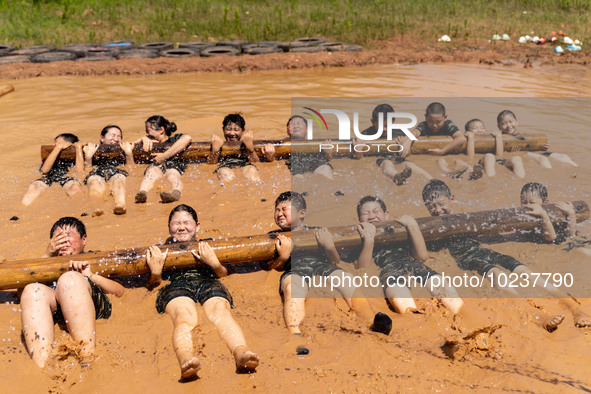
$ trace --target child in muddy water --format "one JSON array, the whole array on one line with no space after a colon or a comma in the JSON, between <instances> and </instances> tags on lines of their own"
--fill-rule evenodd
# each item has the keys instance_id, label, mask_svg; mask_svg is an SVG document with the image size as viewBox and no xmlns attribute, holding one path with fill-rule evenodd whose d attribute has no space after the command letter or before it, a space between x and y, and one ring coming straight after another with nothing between
<instances>
[{"instance_id":1,"label":"child in muddy water","mask_svg":"<svg viewBox=\"0 0 591 394\"><path fill-rule=\"evenodd\" d=\"M226 276L228 272L220 262L209 244L201 241L192 253L197 261L207 265L170 272L165 276L170 280L169 284L160 289L156 303L156 308L159 313L166 313L171 317L173 324L172 342L180 366L182 379L195 379L202 363L194 356L192 334L198 323L195 303L200 302L208 319L212 322L234 358L237 372L254 372L259 363L259 357L248 348L242 330L231 314L233 303L230 293L217 278ZM197 214L193 208L182 203L171 211L168 221L169 237L165 244L194 241L200 230ZM148 284L150 288L158 286L162 281L162 271L169 250L163 252L156 246L151 246L146 255L151 274Z\"/></svg>"},{"instance_id":2,"label":"child in muddy water","mask_svg":"<svg viewBox=\"0 0 591 394\"><path fill-rule=\"evenodd\" d=\"M257 182L261 181L257 167L253 164L260 162L254 146L254 136L252 130L245 131L245 120L241 114L229 114L224 119L222 123L222 130L226 141L242 141L241 154L237 157L222 157L222 152L223 140L218 136L213 134L212 139L211 154L208 159L208 163L213 164L220 163L215 171L222 185L235 179L234 168L242 168L242 172L247 179L251 181ZM275 156L275 150L274 145L269 143L263 147L262 152L267 161L273 161Z\"/></svg>"},{"instance_id":3,"label":"child in muddy water","mask_svg":"<svg viewBox=\"0 0 591 394\"><path fill-rule=\"evenodd\" d=\"M380 270L380 280L384 290L384 294L390 304L400 314L416 311L417 308L409 288L405 286L396 286L398 277L420 277L424 281L421 285L427 288L454 314L458 313L464 304L454 288L449 286L439 287L434 286L433 280L440 279L440 275L425 264L428 258L428 254L422 234L415 219L405 214L396 221L405 227L409 235L410 245L397 246L385 245L374 248L374 244L376 232L376 224L391 220L385 204L380 198L373 196L364 196L357 205L357 211L359 222L357 229L362 240L362 247L345 259L355 262L355 269L367 269L373 260Z\"/></svg>"},{"instance_id":4,"label":"child in muddy water","mask_svg":"<svg viewBox=\"0 0 591 394\"><path fill-rule=\"evenodd\" d=\"M70 271L62 274L52 287L39 283L28 284L21 294L21 302L23 334L28 352L34 362L41 368L45 366L51 354L54 338L54 322L65 323L75 343L80 346L77 352L82 367L88 367L92 361L96 343L96 319L108 319L111 314L111 303L106 294L113 294L120 298L126 290L121 284L92 272L89 263L85 261L70 261ZM83 255L87 237L85 225L78 218L64 217L53 224L50 233L50 241L43 257Z\"/></svg>"},{"instance_id":5,"label":"child in muddy water","mask_svg":"<svg viewBox=\"0 0 591 394\"><path fill-rule=\"evenodd\" d=\"M155 182L164 175L171 184L172 190L169 192L161 191L160 195L162 203L171 203L180 199L183 188L183 184L181 177L185 172L187 165L185 160L178 156L184 149L188 147L192 140L191 136L186 134L178 133L173 136L177 129L177 125L163 117L158 115L154 115L147 119L145 123L145 129L146 135L134 143L142 143L142 147L144 151L148 152L152 151L153 143L168 143L173 144L166 151L159 153L153 154L153 163L148 166L146 170L138 192L135 197L135 203L146 203L148 194Z\"/></svg>"},{"instance_id":6,"label":"child in muddy water","mask_svg":"<svg viewBox=\"0 0 591 394\"><path fill-rule=\"evenodd\" d=\"M549 158L575 167L579 167L567 154L547 152L540 154L532 152L527 152L527 155L543 167L548 169L552 168ZM520 134L517 132L518 122L515 114L509 110L502 110L497 117L497 125L499 130L504 134L519 137ZM543 146L543 150L548 150L550 144L547 143Z\"/></svg>"},{"instance_id":7,"label":"child in muddy water","mask_svg":"<svg viewBox=\"0 0 591 394\"><path fill-rule=\"evenodd\" d=\"M524 185L520 194L521 206L529 209L528 214L538 217L542 220L542 233L531 232L530 236L531 240L537 243L549 242L556 243L561 243L576 236L576 214L572 203L563 201L556 203L557 208L565 214L566 220L560 223L555 227L541 204L549 204L547 188L539 183L531 182ZM552 285L547 285L546 289L553 297L560 298L560 302L567 307L573 316L575 326L580 327L587 327L591 326L591 317L580 310L579 304L575 302L572 298Z\"/></svg>"},{"instance_id":8,"label":"child in muddy water","mask_svg":"<svg viewBox=\"0 0 591 394\"><path fill-rule=\"evenodd\" d=\"M281 229L270 232L278 235L275 242L278 257L268 263L268 269L281 269L285 270L280 279L279 286L279 292L283 302L283 315L286 326L296 347L296 354L301 355L307 355L310 351L303 343L300 325L305 316L305 304L309 284L302 278L311 278L315 276L329 277L334 276L341 278L345 276L354 277L336 266L340 260L331 235L326 228L309 227L303 224L306 212L306 201L301 194L288 191L279 195L275 202L274 220ZM358 288L342 286L336 288L349 307L358 314L365 328L369 326L370 330L388 335L392 326L392 321L388 316L382 313L375 314L368 301ZM316 229L316 239L321 251L316 253L292 251L292 244L291 239L280 233L308 229ZM292 266L292 257L295 263ZM370 324L372 317L374 322Z\"/></svg>"},{"instance_id":9,"label":"child in muddy water","mask_svg":"<svg viewBox=\"0 0 591 394\"><path fill-rule=\"evenodd\" d=\"M108 125L102 129L100 139L100 144L119 145L124 152L125 157L100 160L96 161L96 166L90 172L83 182L88 186L90 196L98 198L102 198L106 187L108 181L115 201L113 213L117 215L121 215L126 213L125 195L125 186L128 173L124 170L117 167L126 164L134 164L133 150L134 144L131 142L122 142L122 129L115 125ZM83 149L85 156L85 163L87 167L92 167L93 163L93 158L99 146L98 144L88 143Z\"/></svg>"},{"instance_id":10,"label":"child in muddy water","mask_svg":"<svg viewBox=\"0 0 591 394\"><path fill-rule=\"evenodd\" d=\"M291 172L292 176L301 176L306 173L316 173L322 175L327 178L333 180L333 168L330 162L333 153L331 149L324 149L322 154L316 154L300 153L292 149L292 157L285 162ZM306 120L301 116L295 115L290 117L286 125L288 138L284 139L294 141L306 139L307 127Z\"/></svg>"},{"instance_id":11,"label":"child in muddy water","mask_svg":"<svg viewBox=\"0 0 591 394\"><path fill-rule=\"evenodd\" d=\"M439 241L431 242L429 246L430 250L438 251L446 248L456 261L460 269L468 271L475 271L480 275L492 281L492 286L511 296L516 297L520 296L515 289L501 284L498 278L503 275L502 268L518 275L531 275L532 271L513 257L482 247L477 239L470 237L452 237ZM423 189L422 198L431 216L443 216L452 214L455 198L446 184L439 180L431 180ZM551 332L556 330L565 317L561 314L556 316L544 315L538 319L543 328ZM496 278L495 282L492 278Z\"/></svg>"},{"instance_id":12,"label":"child in muddy water","mask_svg":"<svg viewBox=\"0 0 591 394\"><path fill-rule=\"evenodd\" d=\"M75 165L77 173L82 174L84 170L84 162L82 145L76 135L69 133L63 133L55 137L54 141L55 145L53 150L41 166L39 171L44 175L30 184L22 199L22 204L28 206L39 197L42 192L54 183L58 183L62 186L68 197L72 197L82 190L80 182L72 177L68 176L69 169ZM73 145L76 147L76 157L75 164L58 158L61 151Z\"/></svg>"}]
</instances>

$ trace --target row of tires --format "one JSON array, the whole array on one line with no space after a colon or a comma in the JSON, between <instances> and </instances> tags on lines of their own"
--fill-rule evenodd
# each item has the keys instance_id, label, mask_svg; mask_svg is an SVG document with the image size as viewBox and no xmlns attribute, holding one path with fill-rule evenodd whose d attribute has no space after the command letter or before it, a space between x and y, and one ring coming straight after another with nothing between
<instances>
[{"instance_id":1,"label":"row of tires","mask_svg":"<svg viewBox=\"0 0 591 394\"><path fill-rule=\"evenodd\" d=\"M270 41L263 41L256 43L241 40L221 41L216 44L204 42L188 42L179 44L177 48L170 42L152 42L141 44L137 46L131 41L118 41L106 42L101 45L91 44L73 44L58 48L51 46L34 46L17 49L8 45L0 45L0 64L28 62L44 63L67 60L84 61L99 61L132 58L151 58L162 57L177 58L201 56L206 57L219 56L254 55L284 52L305 52L310 53L326 51L361 51L363 47L342 42L326 42L323 38L305 37L290 42Z\"/></svg>"}]
</instances>

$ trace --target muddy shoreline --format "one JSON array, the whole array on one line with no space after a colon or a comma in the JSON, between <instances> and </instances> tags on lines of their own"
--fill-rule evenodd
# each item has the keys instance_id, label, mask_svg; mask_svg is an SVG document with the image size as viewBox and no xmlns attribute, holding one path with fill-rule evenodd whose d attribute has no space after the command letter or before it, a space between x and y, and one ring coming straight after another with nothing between
<instances>
[{"instance_id":1,"label":"muddy shoreline","mask_svg":"<svg viewBox=\"0 0 591 394\"><path fill-rule=\"evenodd\" d=\"M197 57L187 58L126 59L110 61L88 62L63 61L43 64L35 63L24 63L5 65L0 65L0 78L5 80L49 76L76 75L143 75L169 73L208 72L245 72L265 70L304 69L319 67L332 67L363 66L384 64L461 63L469 64L500 65L529 68L539 66L568 64L587 65L591 62L591 53L583 51L570 53L556 54L549 45L520 44L512 42L491 42L484 40L482 42L422 43L408 39L401 41L387 41L382 48L360 52L281 53L251 56L247 55L233 57L225 56L206 58Z\"/></svg>"}]
</instances>

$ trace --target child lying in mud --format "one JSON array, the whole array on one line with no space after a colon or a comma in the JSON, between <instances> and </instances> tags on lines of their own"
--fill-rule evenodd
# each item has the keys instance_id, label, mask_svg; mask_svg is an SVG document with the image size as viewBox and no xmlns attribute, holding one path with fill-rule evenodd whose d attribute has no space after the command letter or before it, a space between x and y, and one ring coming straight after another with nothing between
<instances>
[{"instance_id":1,"label":"child lying in mud","mask_svg":"<svg viewBox=\"0 0 591 394\"><path fill-rule=\"evenodd\" d=\"M292 157L285 162L291 172L292 176L300 176L306 173L315 173L320 174L331 180L334 179L333 174L333 168L330 162L333 153L331 149L324 149L322 154L316 154L300 153L292 149ZM295 115L290 117L286 125L288 138L284 140L301 141L306 139L307 128L306 121L302 116Z\"/></svg>"},{"instance_id":2,"label":"child lying in mud","mask_svg":"<svg viewBox=\"0 0 591 394\"><path fill-rule=\"evenodd\" d=\"M428 258L428 254L423 236L414 218L404 215L396 221L405 227L409 235L410 245L397 246L389 245L374 246L376 231L375 224L391 220L384 201L374 196L364 196L357 205L358 218L360 223L357 228L362 240L362 247L347 259L355 262L355 268L362 269L368 268L373 260L380 271L380 280L384 290L384 294L390 304L397 312L402 314L418 310L409 288L396 285L398 277L403 276L420 277L423 281L423 286L435 290L431 293L437 298L453 313L458 313L463 306L463 302L454 287L433 287L433 282L440 274L428 267L425 263Z\"/></svg>"},{"instance_id":3,"label":"child lying in mud","mask_svg":"<svg viewBox=\"0 0 591 394\"><path fill-rule=\"evenodd\" d=\"M288 191L279 195L275 202L274 220L281 229L271 232L277 234L276 245L278 257L269 263L268 267L272 269L284 269L285 271L281 276L279 286L279 293L282 298L284 320L289 333L296 336L301 341L300 325L305 316L305 301L309 290L308 285L303 279L315 276L329 277L334 275L340 278L344 276L354 277L336 266L340 259L331 235L326 228L317 228L304 225L306 210L306 202L301 194ZM387 315L380 313L375 315L368 301L361 292L353 287L347 287L343 285L336 288L351 309L358 313L365 327L369 326L372 318L375 319L369 328L374 331L389 334L392 322ZM291 239L280 233L305 229L316 229L316 238L321 251L316 253L292 251ZM297 354L304 355L309 353L308 349L301 343L297 348Z\"/></svg>"},{"instance_id":4,"label":"child lying in mud","mask_svg":"<svg viewBox=\"0 0 591 394\"><path fill-rule=\"evenodd\" d=\"M527 155L534 160L544 168L551 169L552 167L549 158L576 167L579 167L568 155L559 153L545 152L542 154L531 152L527 152ZM518 123L516 116L511 110L502 110L497 117L497 125L499 130L504 134L515 136L520 136L517 131ZM542 149L546 150L549 148L549 145L547 142Z\"/></svg>"},{"instance_id":5,"label":"child lying in mud","mask_svg":"<svg viewBox=\"0 0 591 394\"><path fill-rule=\"evenodd\" d=\"M547 188L543 185L535 182L531 182L524 185L520 194L521 206L529 209L528 214L538 217L542 220L542 230L541 234L532 232L531 237L532 241L537 243L546 242L561 243L576 236L576 215L572 203L562 201L556 203L557 208L565 214L566 220L560 223L555 227L544 209L541 205L549 203ZM591 317L581 311L578 303L573 300L570 296L549 284L545 288L553 297L560 298L560 302L567 307L573 316L575 326L580 327L587 327L591 326Z\"/></svg>"},{"instance_id":6,"label":"child lying in mud","mask_svg":"<svg viewBox=\"0 0 591 394\"><path fill-rule=\"evenodd\" d=\"M78 354L82 366L87 367L92 361L96 344L96 319L108 319L111 314L111 303L106 294L113 294L120 298L125 290L123 286L112 280L93 273L88 262L82 261L70 261L70 271L62 274L52 287L37 283L27 285L21 294L22 326L27 350L33 361L40 367L44 367L51 354L54 338L54 324L58 322L65 323L73 339L80 347ZM71 217L63 217L53 224L50 233L50 241L43 257L83 255L87 239L86 227L79 219Z\"/></svg>"},{"instance_id":7,"label":"child lying in mud","mask_svg":"<svg viewBox=\"0 0 591 394\"><path fill-rule=\"evenodd\" d=\"M173 144L164 152L153 154L153 163L148 166L146 170L138 192L135 197L135 203L145 203L147 200L147 194L152 188L155 182L164 175L171 184L171 192L160 191L160 196L163 203L171 203L180 199L183 188L183 184L181 177L185 172L187 165L185 160L178 156L192 141L192 137L186 134L178 133L173 136L177 129L176 124L159 115L154 115L146 120L145 125L146 136L135 142L137 143L141 142L143 150L148 152L152 151L153 143L168 143Z\"/></svg>"},{"instance_id":8,"label":"child lying in mud","mask_svg":"<svg viewBox=\"0 0 591 394\"><path fill-rule=\"evenodd\" d=\"M119 145L124 152L125 158L117 157L96 161L96 165L90 172L83 182L88 186L90 197L102 198L106 187L108 181L115 201L113 212L117 215L126 214L125 191L126 179L129 173L117 167L127 164L134 164L133 150L134 144L131 142L122 142L122 129L115 125L110 125L102 128L100 139L100 144ZM98 144L88 143L83 149L85 156L85 165L92 168L93 162L93 158L99 146Z\"/></svg>"},{"instance_id":9,"label":"child lying in mud","mask_svg":"<svg viewBox=\"0 0 591 394\"><path fill-rule=\"evenodd\" d=\"M381 155L376 161L376 164L384 175L391 179L397 185L402 185L413 173L422 175L428 180L432 179L431 175L421 168L406 159L409 156L413 141L405 135L402 130L392 130L392 136L395 137L395 141L403 147L401 153L389 153ZM373 109L371 122L372 126L362 131L361 134L366 135L377 135L381 122L382 128L382 136L387 135L387 114L396 112L390 104L380 104ZM404 163L404 167L399 173L396 169L395 165ZM358 160L363 157L363 153L357 151L355 156ZM415 129L413 133L417 138L420 134L419 129ZM356 138L353 143L357 143Z\"/></svg>"},{"instance_id":10,"label":"child lying in mud","mask_svg":"<svg viewBox=\"0 0 591 394\"><path fill-rule=\"evenodd\" d=\"M192 334L198 323L195 303L200 302L207 317L215 326L220 336L227 346L235 360L237 372L254 372L259 363L258 355L249 350L241 328L231 315L233 304L231 295L224 285L216 278L227 276L227 270L219 261L210 245L205 242L199 242L197 251L191 250L196 260L207 265L178 270L165 274L171 283L160 289L156 303L156 308L159 313L166 313L171 317L173 324L172 342L180 366L182 379L194 379L201 367L201 362L194 356ZM171 211L168 222L170 236L165 244L194 241L200 230L197 214L193 208L182 203ZM147 263L151 272L148 287L158 286L162 281L162 270L169 251L163 252L156 246L151 246L147 253Z\"/></svg>"},{"instance_id":11,"label":"child lying in mud","mask_svg":"<svg viewBox=\"0 0 591 394\"><path fill-rule=\"evenodd\" d=\"M221 157L221 150L224 143L218 135L212 135L212 152L208 159L208 163L213 164L220 163L215 171L222 185L226 182L232 182L235 178L234 168L241 168L244 175L248 180L257 182L261 181L257 167L253 164L260 161L254 147L254 136L252 130L245 131L245 119L239 114L229 114L224 119L222 123L222 130L226 141L242 141L241 154L237 157ZM273 161L275 152L274 144L266 144L263 148L262 152L267 161Z\"/></svg>"},{"instance_id":12,"label":"child lying in mud","mask_svg":"<svg viewBox=\"0 0 591 394\"><path fill-rule=\"evenodd\" d=\"M82 190L80 182L72 177L68 176L69 169L75 165L73 163L59 159L61 151L73 145L76 147L76 153L75 168L78 173L82 175L84 168L84 160L83 156L82 145L79 141L78 137L70 133L63 133L55 137L54 142L55 146L50 154L40 167L40 171L44 176L32 182L29 186L22 199L22 204L28 206L39 197L43 191L54 183L58 183L62 186L68 197L71 197Z\"/></svg>"},{"instance_id":13,"label":"child lying in mud","mask_svg":"<svg viewBox=\"0 0 591 394\"><path fill-rule=\"evenodd\" d=\"M453 237L430 243L429 247L433 250L447 249L451 255L456 261L460 269L468 271L474 271L492 281L493 286L511 296L519 296L518 292L513 288L502 285L498 279L503 273L502 268L519 275L531 275L532 271L516 259L510 256L482 247L477 239L470 237ZM452 214L455 198L446 184L439 180L431 180L423 189L422 198L431 216L443 216ZM555 330L564 319L564 315L550 316L545 315L540 320L542 327L551 332ZM491 278L498 278L493 282Z\"/></svg>"}]
</instances>

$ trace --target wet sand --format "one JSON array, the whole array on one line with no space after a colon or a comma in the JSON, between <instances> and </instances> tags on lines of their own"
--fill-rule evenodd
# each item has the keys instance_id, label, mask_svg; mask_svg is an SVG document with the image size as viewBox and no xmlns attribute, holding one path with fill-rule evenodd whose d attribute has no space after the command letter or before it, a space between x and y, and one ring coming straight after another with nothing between
<instances>
[{"instance_id":1,"label":"wet sand","mask_svg":"<svg viewBox=\"0 0 591 394\"><path fill-rule=\"evenodd\" d=\"M0 359L3 365L0 378L15 392L195 391L343 391L485 391L562 392L591 390L591 330L574 328L572 317L554 300L469 299L466 304L477 311L473 317L454 316L428 297L417 302L424 313L400 316L389 310L382 299L371 299L372 306L393 318L392 334L361 333L342 300L310 299L302 328L311 353L307 356L295 356L293 347L281 345L287 338L277 292L279 272L259 272L221 279L234 296L234 314L252 348L262 359L256 375L235 375L232 357L199 307L200 328L194 334L196 351L203 365L198 381L182 384L171 342L172 325L168 317L157 314L153 305L157 294L141 288L129 289L122 299L113 298L113 316L97 323L97 361L86 371L79 367L69 335L56 326L56 356L45 371L37 369L27 355L21 339L20 305L11 303L15 293L1 292L5 304L0 305ZM74 132L84 141L95 142L103 125L114 123L121 126L126 140L134 140L143 134L143 121L152 114L162 114L199 141L208 140L213 132L219 134L223 115L240 110L257 138L284 138L291 96L586 96L589 86L585 68L543 68L543 75L561 75L561 85L539 77L539 70L512 70L500 67L423 65L419 66L380 66L320 70L139 76L54 77L12 81L16 91L0 98L3 135L19 136L1 141L0 180L7 186L0 191L2 202L0 256L4 261L38 257L45 249L51 224L60 216L90 213L98 206L82 196L67 200L59 187L52 187L29 208L21 208L20 199L29 182L38 177L39 145L49 144L59 132ZM542 115L519 118L523 130L543 123L541 131L548 134L553 151L569 152L580 168L557 164L549 173L524 157L528 175L523 181L498 168L496 179L448 182L459 201L456 212L516 206L520 188L527 180L548 183L551 200L591 200L589 119L575 103L567 102L559 109L551 98L537 103L547 109ZM222 188L212 176L214 165L191 166L184 177L186 188L181 201L197 208L204 237L223 237L265 233L274 228L272 214L274 197L291 187L290 175L283 162L259 164L263 185L246 184L240 174L235 184ZM334 161L335 182L329 184L317 175L307 175L321 187L310 189L309 224L355 224L354 208L360 196L380 191L394 216L407 213L417 217L428 215L419 200L424 180L415 175L407 186L389 188L370 157L359 162L343 159ZM157 190L150 192L146 206L131 203L145 167L137 165L127 183L128 214L118 217L110 213L111 198L97 205L108 213L99 217L85 216L89 237L88 250L108 250L161 243L167 238L166 221L171 206L158 203ZM554 271L558 262L577 261L574 267L582 270L591 258L555 246L509 242L489 247L512 255L539 271ZM491 336L488 349L477 349L469 342L465 359L450 361L442 348L447 338L481 326L501 324ZM537 312L566 313L565 322L552 335L537 326ZM428 265L456 273L449 253L431 253ZM448 114L459 126L474 116L449 103ZM412 160L435 176L440 176L433 157L417 156ZM480 115L492 131L496 111ZM583 235L591 234L591 226L588 221L578 228ZM589 299L578 299L588 312L591 308ZM337 209L334 204L343 202L350 210ZM169 186L164 182L157 185L164 190ZM14 214L21 220L8 221ZM333 196L339 189L345 196Z\"/></svg>"}]
</instances>

